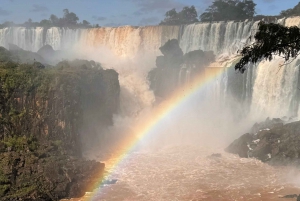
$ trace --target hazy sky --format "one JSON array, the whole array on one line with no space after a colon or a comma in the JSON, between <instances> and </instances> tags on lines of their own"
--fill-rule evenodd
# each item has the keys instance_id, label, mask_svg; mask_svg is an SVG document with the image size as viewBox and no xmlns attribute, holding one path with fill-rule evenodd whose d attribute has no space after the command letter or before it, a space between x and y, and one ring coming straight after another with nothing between
<instances>
[{"instance_id":1,"label":"hazy sky","mask_svg":"<svg viewBox=\"0 0 300 201\"><path fill-rule=\"evenodd\" d=\"M213 0L0 0L0 22L9 21L13 21L17 23L22 23L26 21L30 18L34 21L39 21L43 19L49 19L50 14L54 14L61 18L63 11L62 10L66 8L70 11L76 13L81 21L84 19L94 24L98 24L101 26L136 25L145 25L156 24L162 20L165 12L173 8L181 9L184 6L189 6L194 5L197 9L199 15L210 5ZM274 15L279 14L281 10L283 10L294 7L300 0L253 0L257 4L256 9L257 14Z\"/></svg>"}]
</instances>

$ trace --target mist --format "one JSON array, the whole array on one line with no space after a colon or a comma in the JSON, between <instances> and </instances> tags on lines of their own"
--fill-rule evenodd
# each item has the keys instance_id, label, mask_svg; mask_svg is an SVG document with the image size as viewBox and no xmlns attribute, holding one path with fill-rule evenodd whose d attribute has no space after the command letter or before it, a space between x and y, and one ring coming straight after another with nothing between
<instances>
[{"instance_id":1,"label":"mist","mask_svg":"<svg viewBox=\"0 0 300 201\"><path fill-rule=\"evenodd\" d=\"M275 73L271 67L281 61L262 62L256 66L250 66L244 75L235 72L234 65L239 58L234 54L241 45L233 37L243 40L249 36L249 27L256 27L256 22L237 23L231 22L225 25L221 23L215 23L211 26L204 24L194 24L186 26L178 41L179 27L136 27L100 28L89 30L65 30L60 33L58 28L52 28L46 35L48 43L52 45L54 53L46 58L52 65L65 60L71 61L75 59L92 60L101 65L100 70L112 69L117 72L120 88L118 111L112 116L112 122L102 123L96 114L105 111L98 108L97 104L101 105L101 97L91 105L83 116L85 125L80 129L84 158L105 162L107 174L105 180L118 179L116 186L109 187L107 195L117 195L118 191L127 192L123 189L131 189L138 200L172 200L174 191L179 200L186 200L185 191L193 197L198 196L204 199L217 196L218 193L210 193L212 188L219 190L226 201L246 194L257 199L258 193L267 194L275 189L281 192L281 185L297 184L298 179L292 181L287 170L281 172L274 168L254 158L243 158L224 152L225 148L245 133L249 133L256 122L264 121L268 117L289 117L295 115L289 111L298 111L297 96L298 71L294 68L297 61ZM161 55L159 48L170 39L177 39L184 54L200 49L213 51L217 58L199 71L186 65L172 71L172 80L168 70L162 71L162 78L165 85L174 85L174 91L170 91L164 96L158 96L151 89L148 73L156 67L156 57ZM36 50L42 44L38 39L34 45L16 39L16 43L26 50ZM192 78L204 78L208 76L201 85L194 87ZM6 30L17 35L23 30L14 28ZM183 188L178 179L184 184L185 192L178 189ZM220 33L225 33L224 39L220 37ZM260 175L269 175L265 179ZM198 36L205 39L196 40ZM27 34L34 32L32 28ZM173 95L179 93L179 98ZM261 178L258 183L255 178ZM120 158L125 158L117 163Z\"/></svg>"}]
</instances>

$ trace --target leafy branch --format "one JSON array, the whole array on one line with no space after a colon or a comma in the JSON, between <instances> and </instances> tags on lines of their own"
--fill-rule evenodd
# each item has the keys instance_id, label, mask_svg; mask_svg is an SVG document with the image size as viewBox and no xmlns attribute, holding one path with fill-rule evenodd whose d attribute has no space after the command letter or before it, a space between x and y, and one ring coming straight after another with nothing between
<instances>
[{"instance_id":1,"label":"leafy branch","mask_svg":"<svg viewBox=\"0 0 300 201\"><path fill-rule=\"evenodd\" d=\"M235 65L235 69L243 73L246 69L247 64L251 62L252 63L256 63L263 59L270 61L277 55L285 59L285 64L290 63L292 59L295 59L300 53L300 30L297 26L287 27L283 26L279 24L260 22L258 26L259 26L258 30L254 37L255 42L251 44L246 46L241 50L237 51L242 57L240 61Z\"/></svg>"}]
</instances>

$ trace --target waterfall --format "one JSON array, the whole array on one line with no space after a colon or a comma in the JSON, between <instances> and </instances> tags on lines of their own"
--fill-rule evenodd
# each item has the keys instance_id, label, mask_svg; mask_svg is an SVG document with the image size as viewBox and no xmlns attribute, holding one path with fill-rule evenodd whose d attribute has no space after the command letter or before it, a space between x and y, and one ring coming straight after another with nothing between
<instances>
[{"instance_id":1,"label":"waterfall","mask_svg":"<svg viewBox=\"0 0 300 201\"><path fill-rule=\"evenodd\" d=\"M283 59L277 58L270 62L264 61L260 62L257 68L256 75L256 79L253 88L253 95L251 109L252 111L260 116L263 116L263 114L267 114L274 117L274 116L281 117L286 115L291 116L296 116L298 109L298 104L295 103L299 89L298 85L299 69L300 60L298 59L294 61L290 64L281 66L283 63Z\"/></svg>"},{"instance_id":2,"label":"waterfall","mask_svg":"<svg viewBox=\"0 0 300 201\"><path fill-rule=\"evenodd\" d=\"M12 27L8 28L0 29L0 45L8 48L8 44L11 43L16 45L23 49L27 50L36 51L42 47L44 43L43 42L43 28L39 27L35 28Z\"/></svg>"},{"instance_id":3,"label":"waterfall","mask_svg":"<svg viewBox=\"0 0 300 201\"><path fill-rule=\"evenodd\" d=\"M215 92L222 101L230 102L229 97L247 103L250 113L256 113L263 116L274 116L293 115L297 114L299 103L298 99L299 93L298 85L299 79L299 58L288 65L278 68L283 61L277 58L271 62L263 61L257 65L249 67L244 75L237 74L234 70L234 64L239 60L236 56L237 51L243 47L248 42L249 36L254 34L259 22L256 22L247 20L242 22L224 22L198 23L182 26L152 26L142 27L126 26L113 28L111 27L106 27L87 29L74 29L53 27L47 29L39 27L34 28L14 27L0 29L0 45L6 47L11 43L16 45L25 50L36 51L46 44L50 45L56 50L74 50L91 56L89 58L101 61L108 55L100 57L105 53L110 53L114 55L111 60L125 59L138 60L131 69L139 69L140 73L145 78L148 70L155 66L154 62L154 58L161 54L159 49L168 39L178 39L181 47L184 53L195 50L213 51L218 58L216 67L227 69L215 84ZM194 70L184 65L178 73L178 84L181 84L189 80ZM300 17L294 17L280 20L278 22L287 26L300 26ZM132 94L141 91L148 91L146 79L141 90L132 90ZM125 73L129 81L122 81L130 83L133 79L129 72ZM125 72L121 66L119 72ZM147 63L147 65L139 65L142 63ZM144 59L147 54L148 59Z\"/></svg>"},{"instance_id":4,"label":"waterfall","mask_svg":"<svg viewBox=\"0 0 300 201\"><path fill-rule=\"evenodd\" d=\"M231 54L235 54L237 50L243 47L246 41L251 34L251 29L255 29L258 22L247 21L243 22L232 22L224 23L226 22L204 23L200 23L188 25L185 29L179 44L185 53L191 51L200 49L207 51L214 51L214 53L218 55L224 53Z\"/></svg>"},{"instance_id":5,"label":"waterfall","mask_svg":"<svg viewBox=\"0 0 300 201\"><path fill-rule=\"evenodd\" d=\"M45 45L51 45L55 50L70 49L77 47L81 47L100 48L104 47L109 49L118 56L125 57L129 57L133 58L139 54L144 53L158 54L161 46L170 39L178 39L180 27L178 26L156 26L142 27L124 26L115 28L109 27L86 29L74 29L53 27L48 29L40 27L35 28L13 27L0 29L0 45L6 47L11 43L16 45L25 50L33 51L35 52Z\"/></svg>"}]
</instances>

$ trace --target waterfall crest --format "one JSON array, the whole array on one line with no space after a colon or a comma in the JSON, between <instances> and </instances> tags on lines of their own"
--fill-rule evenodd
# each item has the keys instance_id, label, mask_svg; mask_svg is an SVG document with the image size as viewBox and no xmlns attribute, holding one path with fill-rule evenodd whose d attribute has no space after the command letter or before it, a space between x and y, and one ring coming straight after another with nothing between
<instances>
[{"instance_id":1,"label":"waterfall crest","mask_svg":"<svg viewBox=\"0 0 300 201\"><path fill-rule=\"evenodd\" d=\"M299 77L299 60L297 59L290 64L279 69L278 66L283 62L278 58L271 62L263 61L256 66L248 69L243 78L237 78L236 73L233 67L238 58L236 56L236 52L244 46L248 41L249 36L253 35L259 22L247 21L242 22L226 22L198 23L182 26L156 26L140 27L126 26L113 28L111 27L106 27L87 29L74 29L53 27L47 29L39 27L34 28L14 27L0 29L0 45L6 47L11 43L16 45L25 50L36 51L46 44L50 45L56 50L65 50L74 49L79 51L94 52L93 58L98 58L101 54L97 51L104 48L111 52L117 58L135 59L143 55L151 55L152 60L156 56L160 55L159 49L164 43L170 39L177 39L184 53L195 50L213 51L219 58L217 67L229 68L219 81L216 93L223 98L229 93L234 94L241 93L242 99L246 101L251 111L266 116L275 116L294 115L298 113L299 99L298 87ZM291 17L293 18L282 19L278 21L287 26L300 26L300 17ZM192 71L188 69L182 69L178 76L180 80L188 80ZM154 66L154 62L150 62L144 71L144 75ZM147 80L144 83L142 91L146 91Z\"/></svg>"}]
</instances>

